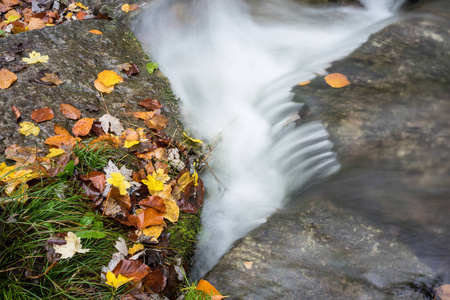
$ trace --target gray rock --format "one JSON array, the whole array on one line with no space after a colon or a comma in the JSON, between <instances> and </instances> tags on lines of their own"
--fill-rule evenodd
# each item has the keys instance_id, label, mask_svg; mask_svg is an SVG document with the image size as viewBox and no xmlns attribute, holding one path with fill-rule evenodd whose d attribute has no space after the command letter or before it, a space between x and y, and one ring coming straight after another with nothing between
<instances>
[{"instance_id":1,"label":"gray rock","mask_svg":"<svg viewBox=\"0 0 450 300\"><path fill-rule=\"evenodd\" d=\"M412 13L403 14L398 21L375 34L348 57L333 64L327 72L345 74L352 84L339 89L332 88L326 84L323 77L315 78L309 85L294 87L295 100L305 104L299 124L319 120L327 127L342 166L341 172L331 178L293 196L294 200L285 212L272 216L267 223L240 241L205 278L233 299L427 299L433 296L432 288L439 282L438 278L448 281L450 273L448 254L450 250L449 218L450 146L448 129L450 125L450 22L447 18L450 4L444 1L426 1L421 5L410 7ZM245 261L254 262L250 270L243 265Z\"/></svg>"}]
</instances>

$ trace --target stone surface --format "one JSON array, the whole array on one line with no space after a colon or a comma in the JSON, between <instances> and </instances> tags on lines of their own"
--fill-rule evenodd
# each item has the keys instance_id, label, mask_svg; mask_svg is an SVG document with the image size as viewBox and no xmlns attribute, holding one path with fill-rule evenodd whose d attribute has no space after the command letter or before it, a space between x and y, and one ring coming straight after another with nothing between
<instances>
[{"instance_id":1,"label":"stone surface","mask_svg":"<svg viewBox=\"0 0 450 300\"><path fill-rule=\"evenodd\" d=\"M272 216L264 226L253 232L236 245L208 275L207 279L225 294L231 294L233 299L433 299L433 286L449 281L450 223L448 216L450 212L450 158L449 130L450 126L450 21L446 18L450 3L443 1L426 1L409 7L411 13L404 13L398 21L377 33L345 59L335 62L327 71L345 74L352 84L339 90L326 85L323 77L316 77L309 85L294 87L295 101L305 103L299 124L319 120L327 127L342 167L340 173L294 196L294 200L285 212ZM244 261L253 261L252 269L246 269Z\"/></svg>"},{"instance_id":2,"label":"stone surface","mask_svg":"<svg viewBox=\"0 0 450 300\"><path fill-rule=\"evenodd\" d=\"M0 91L0 150L14 143L43 146L42 142L53 133L54 122L70 130L75 122L64 117L59 110L60 103L69 103L80 109L84 117L95 118L101 117L106 111L131 124L141 124L126 112L146 109L136 105L142 100L149 98L157 99L165 105L163 113L173 119L167 131L170 135L177 129L178 107L170 88L167 78L157 69L152 75L146 71L146 65L150 60L128 28L116 21L99 20L69 21L60 25L9 36L1 39L0 50L0 67L11 69L15 64L20 63L22 57L28 57L30 50L49 56L49 61L45 65L41 63L30 65L25 69L17 73L18 79L10 88ZM14 116L11 110L11 104L21 109L23 121L31 121L30 114L34 109L47 106L51 108L55 114L55 119L38 124L42 131L37 137L20 135ZM112 93L103 95L96 90L93 85L98 73L104 70L114 70L123 77L124 82L117 85ZM60 75L65 82L59 86L42 84L34 81L39 70L48 69ZM140 74L130 77L118 70L117 66L124 63L136 63L140 69ZM24 44L25 51L16 54L13 61L7 61L8 52L20 43ZM91 28L103 31L103 36L90 33ZM98 112L88 111L88 104L98 107Z\"/></svg>"}]
</instances>

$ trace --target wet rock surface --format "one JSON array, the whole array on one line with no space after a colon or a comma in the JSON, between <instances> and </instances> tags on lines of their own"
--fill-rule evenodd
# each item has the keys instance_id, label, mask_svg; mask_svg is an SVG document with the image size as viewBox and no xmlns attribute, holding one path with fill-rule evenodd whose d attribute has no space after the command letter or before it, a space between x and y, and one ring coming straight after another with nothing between
<instances>
[{"instance_id":1,"label":"wet rock surface","mask_svg":"<svg viewBox=\"0 0 450 300\"><path fill-rule=\"evenodd\" d=\"M450 11L450 3L441 1L425 1L420 5L413 6L398 21L377 33L345 59L333 63L327 72L344 74L350 79L351 85L336 90L326 84L323 77L316 78L308 85L294 88L295 100L304 103L300 124L316 120L321 121L329 131L342 167L339 173L305 191L293 196L294 200L285 211L271 217L264 226L254 231L235 246L206 277L220 290L231 295L233 299L433 299L433 286L448 282L450 270L448 255L450 248L449 222L450 169L449 156L450 100L450 21L444 13ZM244 261L253 261L252 269L245 268ZM433 13L436 2L441 12Z\"/></svg>"},{"instance_id":2,"label":"wet rock surface","mask_svg":"<svg viewBox=\"0 0 450 300\"><path fill-rule=\"evenodd\" d=\"M0 91L0 151L14 143L25 145L42 147L45 139L53 134L53 127L56 122L70 131L75 122L63 116L59 109L60 104L65 103L72 104L83 112L82 118L98 118L107 112L130 124L123 125L140 124L129 112L146 109L136 105L141 101L148 98L159 100L164 105L163 113L172 120L167 130L168 134L172 134L177 128L178 106L166 77L158 69L151 75L146 70L146 64L151 61L142 50L141 46L128 28L117 21L100 20L69 21L61 25L9 36L1 39L0 50L0 63L3 68L11 69L25 67L23 70L16 72L18 79L12 86ZM41 132L37 137L31 136L26 137L18 133L18 127L10 105L14 105L22 111L22 121L31 121L31 113L35 108L50 107L55 115L53 120L40 123ZM102 70L114 70L123 77L124 82L117 85L112 93L103 95L94 88L94 81ZM57 86L41 84L35 81L38 71L48 69L60 76L65 83ZM27 65L22 62L22 57L27 57L32 50L49 56L49 60L45 65L41 63ZM119 71L117 66L124 63L135 63L141 71L137 76L128 76L123 72ZM99 30L104 33L100 35L90 33L91 28Z\"/></svg>"}]
</instances>

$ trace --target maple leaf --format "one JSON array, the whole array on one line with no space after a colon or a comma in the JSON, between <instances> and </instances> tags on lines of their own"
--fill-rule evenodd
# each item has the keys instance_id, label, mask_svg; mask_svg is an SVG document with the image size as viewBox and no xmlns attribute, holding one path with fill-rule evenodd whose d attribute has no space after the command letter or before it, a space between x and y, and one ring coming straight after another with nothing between
<instances>
[{"instance_id":1,"label":"maple leaf","mask_svg":"<svg viewBox=\"0 0 450 300\"><path fill-rule=\"evenodd\" d=\"M147 180L142 180L142 184L143 182L148 188L150 192L153 191L159 191L163 190L164 183L162 181L156 180L156 178L151 175L147 175Z\"/></svg>"},{"instance_id":2,"label":"maple leaf","mask_svg":"<svg viewBox=\"0 0 450 300\"><path fill-rule=\"evenodd\" d=\"M64 153L66 153L63 149L55 148L51 148L49 149L50 153L47 155L45 156L49 158L58 156Z\"/></svg>"},{"instance_id":3,"label":"maple leaf","mask_svg":"<svg viewBox=\"0 0 450 300\"><path fill-rule=\"evenodd\" d=\"M84 253L89 252L90 249L82 249L81 240L80 238L76 236L77 235L72 232L68 232L67 236L65 237L66 243L65 245L54 245L55 252L61 254L61 259L71 258L72 257L77 253Z\"/></svg>"},{"instance_id":4,"label":"maple leaf","mask_svg":"<svg viewBox=\"0 0 450 300\"><path fill-rule=\"evenodd\" d=\"M119 287L133 280L135 278L130 278L123 276L120 273L116 278L116 275L110 271L107 272L106 279L107 279L106 284L107 284L117 289Z\"/></svg>"},{"instance_id":5,"label":"maple leaf","mask_svg":"<svg viewBox=\"0 0 450 300\"><path fill-rule=\"evenodd\" d=\"M107 182L112 185L118 188L119 188L120 194L122 195L126 195L127 193L127 189L131 186L129 182L125 180L125 177L121 174L117 172L112 172L110 178L107 178Z\"/></svg>"},{"instance_id":6,"label":"maple leaf","mask_svg":"<svg viewBox=\"0 0 450 300\"><path fill-rule=\"evenodd\" d=\"M10 87L17 79L17 75L14 73L4 68L0 70L0 89L5 89Z\"/></svg>"},{"instance_id":7,"label":"maple leaf","mask_svg":"<svg viewBox=\"0 0 450 300\"><path fill-rule=\"evenodd\" d=\"M129 255L133 255L137 252L144 249L144 245L143 245L139 243L137 245L136 243L133 247L129 248L128 249L128 253Z\"/></svg>"},{"instance_id":8,"label":"maple leaf","mask_svg":"<svg viewBox=\"0 0 450 300\"><path fill-rule=\"evenodd\" d=\"M49 59L48 55L45 55L43 56L39 53L35 51L31 51L33 52L29 54L29 58L22 58L22 61L26 62L28 64L34 64L39 62L43 63L47 63Z\"/></svg>"},{"instance_id":9,"label":"maple leaf","mask_svg":"<svg viewBox=\"0 0 450 300\"><path fill-rule=\"evenodd\" d=\"M28 136L31 134L35 136L37 136L40 132L40 128L32 123L30 122L23 122L19 124L21 127L19 130L20 133L26 136Z\"/></svg>"},{"instance_id":10,"label":"maple leaf","mask_svg":"<svg viewBox=\"0 0 450 300\"><path fill-rule=\"evenodd\" d=\"M102 128L105 133L108 133L109 131L113 132L117 135L121 135L124 130L124 129L119 119L109 114L104 114L99 120L101 123Z\"/></svg>"},{"instance_id":11,"label":"maple leaf","mask_svg":"<svg viewBox=\"0 0 450 300\"><path fill-rule=\"evenodd\" d=\"M325 80L327 84L334 88L341 88L346 86L350 84L350 83L346 76L342 74L338 73L333 73L326 76L325 75Z\"/></svg>"},{"instance_id":12,"label":"maple leaf","mask_svg":"<svg viewBox=\"0 0 450 300\"><path fill-rule=\"evenodd\" d=\"M123 81L122 77L117 74L116 72L109 70L104 70L98 74L98 78L97 78L104 86L108 87L116 85L118 83L124 82Z\"/></svg>"},{"instance_id":13,"label":"maple leaf","mask_svg":"<svg viewBox=\"0 0 450 300\"><path fill-rule=\"evenodd\" d=\"M120 169L111 161L110 160L105 168L104 166L104 172L106 173L106 177L109 178L113 172L115 172L119 173L124 176L124 180L128 181L130 185L130 188L135 189L140 187L140 183L133 181L132 176L133 173L132 170L128 169L124 166L123 165ZM111 184L107 183L105 189L103 192L104 196L108 195L109 192L111 188Z\"/></svg>"}]
</instances>

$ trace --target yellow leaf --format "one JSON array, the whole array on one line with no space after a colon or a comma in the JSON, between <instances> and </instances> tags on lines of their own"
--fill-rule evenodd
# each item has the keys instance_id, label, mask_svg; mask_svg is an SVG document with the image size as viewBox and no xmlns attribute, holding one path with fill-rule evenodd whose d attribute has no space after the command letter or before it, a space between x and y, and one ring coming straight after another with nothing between
<instances>
[{"instance_id":1,"label":"yellow leaf","mask_svg":"<svg viewBox=\"0 0 450 300\"><path fill-rule=\"evenodd\" d=\"M198 172L197 174L196 170L194 170L194 173L192 177L194 181L194 186L198 186Z\"/></svg>"},{"instance_id":2,"label":"yellow leaf","mask_svg":"<svg viewBox=\"0 0 450 300\"><path fill-rule=\"evenodd\" d=\"M89 31L91 33L100 35L103 34L101 31L94 29L93 29Z\"/></svg>"},{"instance_id":3,"label":"yellow leaf","mask_svg":"<svg viewBox=\"0 0 450 300\"><path fill-rule=\"evenodd\" d=\"M0 70L0 89L5 89L11 86L11 84L15 82L17 79L17 75L14 73L4 68Z\"/></svg>"},{"instance_id":4,"label":"yellow leaf","mask_svg":"<svg viewBox=\"0 0 450 300\"><path fill-rule=\"evenodd\" d=\"M64 153L66 153L63 149L55 148L51 148L49 149L50 153L47 155L45 156L49 158L58 156Z\"/></svg>"},{"instance_id":5,"label":"yellow leaf","mask_svg":"<svg viewBox=\"0 0 450 300\"><path fill-rule=\"evenodd\" d=\"M165 218L170 221L170 222L175 223L178 221L179 217L179 208L175 201L169 199L163 198L166 209L166 211L164 214L164 218Z\"/></svg>"},{"instance_id":6,"label":"yellow leaf","mask_svg":"<svg viewBox=\"0 0 450 300\"><path fill-rule=\"evenodd\" d=\"M129 4L126 4L122 5L121 9L126 13L128 13L130 9L130 5Z\"/></svg>"},{"instance_id":7,"label":"yellow leaf","mask_svg":"<svg viewBox=\"0 0 450 300\"><path fill-rule=\"evenodd\" d=\"M139 243L140 244L135 244L132 248L128 248L128 253L129 255L133 255L137 252L144 249L144 246L143 245Z\"/></svg>"},{"instance_id":8,"label":"yellow leaf","mask_svg":"<svg viewBox=\"0 0 450 300\"><path fill-rule=\"evenodd\" d=\"M327 84L334 88L341 88L350 84L350 83L346 76L342 74L338 73L333 73L326 76L325 75L325 80Z\"/></svg>"},{"instance_id":9,"label":"yellow leaf","mask_svg":"<svg viewBox=\"0 0 450 300\"><path fill-rule=\"evenodd\" d=\"M103 85L107 87L114 86L115 84L123 82L123 80L116 72L108 70L104 70L98 74L98 79Z\"/></svg>"},{"instance_id":10,"label":"yellow leaf","mask_svg":"<svg viewBox=\"0 0 450 300\"><path fill-rule=\"evenodd\" d=\"M23 122L19 124L21 127L19 130L20 133L26 136L30 135L31 134L35 136L37 136L40 132L40 128L32 123L30 122Z\"/></svg>"},{"instance_id":11,"label":"yellow leaf","mask_svg":"<svg viewBox=\"0 0 450 300\"><path fill-rule=\"evenodd\" d=\"M44 63L48 62L49 58L47 54L43 56L39 53L35 51L31 51L33 52L29 54L29 58L22 58L22 60L28 64L34 64L40 62Z\"/></svg>"},{"instance_id":12,"label":"yellow leaf","mask_svg":"<svg viewBox=\"0 0 450 300\"><path fill-rule=\"evenodd\" d=\"M6 22L9 23L13 22L21 18L22 16L21 14L14 9L8 11L5 15Z\"/></svg>"},{"instance_id":13,"label":"yellow leaf","mask_svg":"<svg viewBox=\"0 0 450 300\"><path fill-rule=\"evenodd\" d=\"M194 139L190 137L184 132L183 131L183 135L187 138L193 142L198 143L204 144L203 143L202 141L198 139Z\"/></svg>"},{"instance_id":14,"label":"yellow leaf","mask_svg":"<svg viewBox=\"0 0 450 300\"><path fill-rule=\"evenodd\" d=\"M107 94L111 93L114 89L114 86L110 86L108 87L106 86L97 79L94 81L94 85L97 90L103 93Z\"/></svg>"},{"instance_id":15,"label":"yellow leaf","mask_svg":"<svg viewBox=\"0 0 450 300\"><path fill-rule=\"evenodd\" d=\"M130 186L130 182L126 181L124 176L118 172L112 172L111 175L111 177L107 179L107 182L116 187L119 188L120 195L127 195L127 190Z\"/></svg>"},{"instance_id":16,"label":"yellow leaf","mask_svg":"<svg viewBox=\"0 0 450 300\"><path fill-rule=\"evenodd\" d=\"M144 235L148 237L154 238L155 240L156 241L162 233L165 227L165 223L158 225L152 225L141 230L143 231L137 230L135 232L137 236Z\"/></svg>"},{"instance_id":17,"label":"yellow leaf","mask_svg":"<svg viewBox=\"0 0 450 300\"><path fill-rule=\"evenodd\" d=\"M147 180L142 180L142 184L143 182L146 186L147 185L149 192L152 193L152 191L162 191L163 189L164 184L162 181L156 180L156 178L151 175L147 175Z\"/></svg>"},{"instance_id":18,"label":"yellow leaf","mask_svg":"<svg viewBox=\"0 0 450 300\"><path fill-rule=\"evenodd\" d=\"M141 143L138 141L125 141L124 146L126 148L130 148L135 145Z\"/></svg>"},{"instance_id":19,"label":"yellow leaf","mask_svg":"<svg viewBox=\"0 0 450 300\"><path fill-rule=\"evenodd\" d=\"M2 22L6 22L8 24L18 20L19 18L20 20L20 16L10 15L12 16L10 16L4 21Z\"/></svg>"},{"instance_id":20,"label":"yellow leaf","mask_svg":"<svg viewBox=\"0 0 450 300\"><path fill-rule=\"evenodd\" d=\"M190 172L185 172L178 180L174 188L172 193L175 198L177 198L178 194L182 192L191 181L193 180L189 173Z\"/></svg>"},{"instance_id":21,"label":"yellow leaf","mask_svg":"<svg viewBox=\"0 0 450 300\"><path fill-rule=\"evenodd\" d=\"M84 6L81 2L77 2L76 5L81 8L85 10L89 10L89 7Z\"/></svg>"},{"instance_id":22,"label":"yellow leaf","mask_svg":"<svg viewBox=\"0 0 450 300\"><path fill-rule=\"evenodd\" d=\"M170 177L166 174L165 174L163 169L157 169L156 172L153 172L152 176L157 180L162 182L165 183L169 180L170 180Z\"/></svg>"},{"instance_id":23,"label":"yellow leaf","mask_svg":"<svg viewBox=\"0 0 450 300\"><path fill-rule=\"evenodd\" d=\"M120 274L116 277L111 271L108 271L106 275L106 280L107 278L106 284L107 284L117 289L119 287L134 279L134 277L130 278L124 276Z\"/></svg>"}]
</instances>

